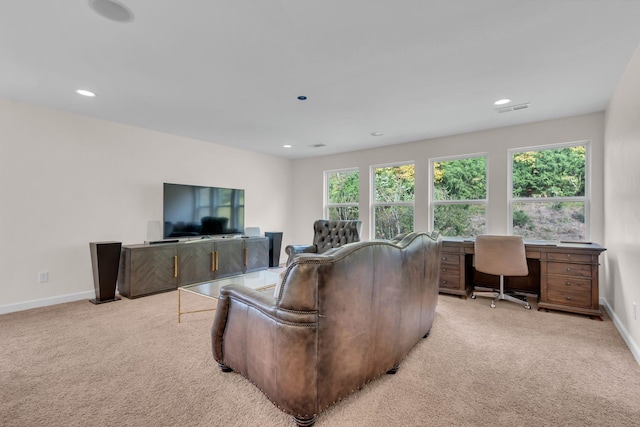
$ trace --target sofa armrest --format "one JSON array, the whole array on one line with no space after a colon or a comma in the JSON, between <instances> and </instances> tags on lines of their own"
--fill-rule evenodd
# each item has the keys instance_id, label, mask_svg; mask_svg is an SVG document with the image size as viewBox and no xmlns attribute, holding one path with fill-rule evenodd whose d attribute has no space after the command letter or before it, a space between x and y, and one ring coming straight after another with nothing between
<instances>
[{"instance_id":1,"label":"sofa armrest","mask_svg":"<svg viewBox=\"0 0 640 427\"><path fill-rule=\"evenodd\" d=\"M221 288L219 300L212 329L212 348L215 360L220 364L244 376L259 387L271 401L276 402L280 409L293 415L310 416L317 413L316 377L317 361L317 311L311 311L282 309L277 305L272 291L261 292L239 285L228 285Z\"/></svg>"},{"instance_id":2,"label":"sofa armrest","mask_svg":"<svg viewBox=\"0 0 640 427\"><path fill-rule=\"evenodd\" d=\"M295 254L306 253L317 253L317 247L314 245L288 245L285 249L286 253L290 256Z\"/></svg>"},{"instance_id":3,"label":"sofa armrest","mask_svg":"<svg viewBox=\"0 0 640 427\"><path fill-rule=\"evenodd\" d=\"M287 266L291 263L294 257L299 254L306 253L317 253L317 247L314 245L289 245L285 247L285 251L288 255Z\"/></svg>"},{"instance_id":4,"label":"sofa armrest","mask_svg":"<svg viewBox=\"0 0 640 427\"><path fill-rule=\"evenodd\" d=\"M270 292L262 292L239 285L227 285L220 289L220 294L212 327L212 349L215 360L219 363L223 363L223 354L222 349L223 337L229 316L231 298L235 298L251 306L259 307L260 310L271 314L275 312L274 307L274 299Z\"/></svg>"},{"instance_id":5,"label":"sofa armrest","mask_svg":"<svg viewBox=\"0 0 640 427\"><path fill-rule=\"evenodd\" d=\"M212 348L214 357L217 362L223 363L223 343L224 335L230 315L232 301L245 307L250 307L260 313L266 322L271 322L274 326L280 323L284 323L303 326L315 325L317 321L317 311L308 311L284 309L276 305L276 300L271 290L259 291L240 285L226 285L220 289L220 295L211 331L212 335Z\"/></svg>"}]
</instances>

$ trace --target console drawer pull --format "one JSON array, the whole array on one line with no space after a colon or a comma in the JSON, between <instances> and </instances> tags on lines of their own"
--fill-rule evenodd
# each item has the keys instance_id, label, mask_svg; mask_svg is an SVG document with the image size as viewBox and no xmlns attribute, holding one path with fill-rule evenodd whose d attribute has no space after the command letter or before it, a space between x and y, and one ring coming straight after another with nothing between
<instances>
[{"instance_id":1,"label":"console drawer pull","mask_svg":"<svg viewBox=\"0 0 640 427\"><path fill-rule=\"evenodd\" d=\"M178 277L178 256L174 256L174 272L173 277L176 278Z\"/></svg>"}]
</instances>

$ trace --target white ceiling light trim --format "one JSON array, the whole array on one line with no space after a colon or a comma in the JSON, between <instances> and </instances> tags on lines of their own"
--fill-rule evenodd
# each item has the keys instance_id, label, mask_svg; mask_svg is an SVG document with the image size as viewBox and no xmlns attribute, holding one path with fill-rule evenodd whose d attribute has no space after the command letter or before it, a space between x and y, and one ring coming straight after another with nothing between
<instances>
[{"instance_id":1,"label":"white ceiling light trim","mask_svg":"<svg viewBox=\"0 0 640 427\"><path fill-rule=\"evenodd\" d=\"M96 97L96 94L93 92L87 90L81 89L76 90L76 92L80 95L88 97Z\"/></svg>"},{"instance_id":2,"label":"white ceiling light trim","mask_svg":"<svg viewBox=\"0 0 640 427\"><path fill-rule=\"evenodd\" d=\"M501 98L503 99L496 100L493 104L497 106L502 105L508 104L511 100L507 98Z\"/></svg>"}]
</instances>

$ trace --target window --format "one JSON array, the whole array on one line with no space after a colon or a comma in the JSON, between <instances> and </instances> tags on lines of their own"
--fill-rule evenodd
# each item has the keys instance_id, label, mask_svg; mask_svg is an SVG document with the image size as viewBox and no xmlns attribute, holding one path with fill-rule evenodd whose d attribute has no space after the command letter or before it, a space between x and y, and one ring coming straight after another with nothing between
<instances>
[{"instance_id":1,"label":"window","mask_svg":"<svg viewBox=\"0 0 640 427\"><path fill-rule=\"evenodd\" d=\"M471 237L486 233L487 188L486 155L476 155L469 157L431 159L430 164L431 176L431 214L433 230L445 236Z\"/></svg>"},{"instance_id":2,"label":"window","mask_svg":"<svg viewBox=\"0 0 640 427\"><path fill-rule=\"evenodd\" d=\"M589 171L588 167L589 143L582 142L535 149L510 150L510 177L511 181L510 202L511 226L513 234L520 235L528 239L555 240L553 241L570 240L585 241L589 234L588 217L589 195Z\"/></svg>"},{"instance_id":3,"label":"window","mask_svg":"<svg viewBox=\"0 0 640 427\"><path fill-rule=\"evenodd\" d=\"M326 196L325 211L325 217L334 220L355 220L359 219L359 173L357 169L346 169L348 170L329 171L325 171Z\"/></svg>"},{"instance_id":4,"label":"window","mask_svg":"<svg viewBox=\"0 0 640 427\"><path fill-rule=\"evenodd\" d=\"M399 234L413 231L414 217L414 187L415 165L411 163L379 167L373 167L373 204L372 209L374 230L373 234L374 238L385 239L390 239Z\"/></svg>"}]
</instances>

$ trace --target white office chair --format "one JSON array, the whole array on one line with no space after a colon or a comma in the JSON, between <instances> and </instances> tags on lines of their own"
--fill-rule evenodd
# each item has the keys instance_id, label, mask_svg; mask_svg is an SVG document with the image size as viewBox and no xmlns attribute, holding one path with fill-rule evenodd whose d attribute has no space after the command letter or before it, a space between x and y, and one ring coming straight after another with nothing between
<instances>
[{"instance_id":1,"label":"white office chair","mask_svg":"<svg viewBox=\"0 0 640 427\"><path fill-rule=\"evenodd\" d=\"M517 303L523 305L525 309L531 309L530 303L504 293L504 276L524 276L528 275L528 269L525 248L523 239L519 236L481 235L476 237L474 250L475 254L475 269L486 274L500 275L500 287L499 292L473 292L471 296L474 300L477 296L493 298L490 306L495 309L495 302L499 300L504 300Z\"/></svg>"}]
</instances>

